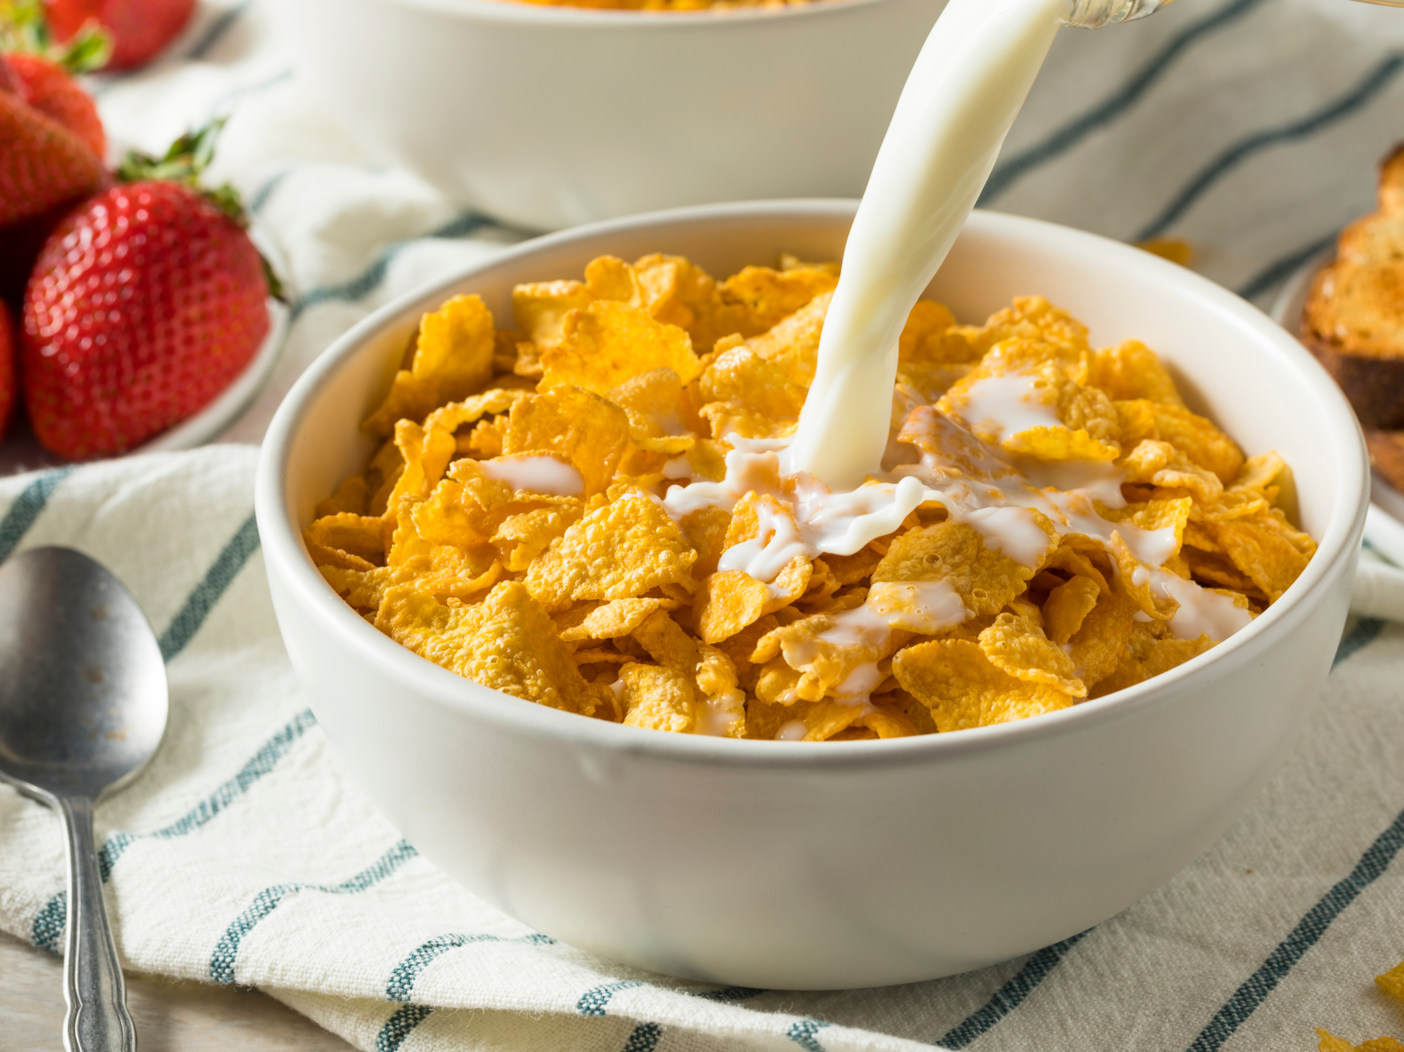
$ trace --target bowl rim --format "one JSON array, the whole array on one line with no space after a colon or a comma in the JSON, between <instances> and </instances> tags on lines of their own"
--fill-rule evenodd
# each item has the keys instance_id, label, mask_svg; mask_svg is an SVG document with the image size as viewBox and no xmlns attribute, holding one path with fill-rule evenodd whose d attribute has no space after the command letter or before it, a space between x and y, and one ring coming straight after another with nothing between
<instances>
[{"instance_id":1,"label":"bowl rim","mask_svg":"<svg viewBox=\"0 0 1404 1052\"><path fill-rule=\"evenodd\" d=\"M1342 501L1332 508L1313 560L1283 596L1246 628L1204 654L1136 686L1033 718L946 734L851 742L772 742L665 733L594 720L495 692L424 659L371 627L329 587L307 553L286 498L288 468L295 451L291 439L323 384L355 357L364 344L416 303L538 252L672 223L759 217L819 220L851 219L858 202L852 199L808 199L726 203L665 210L595 223L525 241L487 260L460 267L385 304L348 330L312 363L285 397L269 427L259 459L254 502L270 575L295 594L300 611L420 696L511 733L553 739L558 745L725 767L767 765L856 769L934 762L1086 731L1131 717L1265 657L1274 640L1310 615L1315 600L1354 568L1368 503L1368 459L1359 426L1344 397L1314 357L1259 309L1213 281L1121 242L1040 220L977 210L967 225L977 232L1062 240L1071 254L1114 254L1117 266L1156 282L1181 286L1213 310L1251 327L1281 354L1280 367L1307 374L1331 434Z\"/></svg>"},{"instance_id":2,"label":"bowl rim","mask_svg":"<svg viewBox=\"0 0 1404 1052\"><path fill-rule=\"evenodd\" d=\"M685 32L737 23L743 24L784 18L825 17L837 11L887 4L896 0L809 0L805 2L729 8L674 11L593 8L530 2L526 0L382 0L429 13L509 25L556 25L578 29L645 29L658 32Z\"/></svg>"}]
</instances>

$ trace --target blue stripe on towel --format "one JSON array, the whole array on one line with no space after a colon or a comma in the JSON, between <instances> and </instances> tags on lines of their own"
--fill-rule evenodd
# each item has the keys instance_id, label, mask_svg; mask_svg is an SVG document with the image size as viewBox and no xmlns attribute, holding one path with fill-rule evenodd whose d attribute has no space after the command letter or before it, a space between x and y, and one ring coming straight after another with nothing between
<instances>
[{"instance_id":1,"label":"blue stripe on towel","mask_svg":"<svg viewBox=\"0 0 1404 1052\"><path fill-rule=\"evenodd\" d=\"M535 933L519 937L505 937L488 934L467 935L452 933L431 939L420 945L399 964L393 970L386 989L386 999L392 1001L408 1001L412 999L415 982L422 971L437 958L453 949L467 945L486 942L511 943L530 945L554 945L556 940L546 935Z\"/></svg>"},{"instance_id":2,"label":"blue stripe on towel","mask_svg":"<svg viewBox=\"0 0 1404 1052\"><path fill-rule=\"evenodd\" d=\"M371 265L355 277L343 283L314 288L292 305L291 318L294 322L309 308L330 301L354 302L365 298L383 282L393 261L407 248L426 238L443 239L463 238L485 227L496 225L493 220L475 211L467 211L421 238L411 239L393 243L384 250Z\"/></svg>"},{"instance_id":3,"label":"blue stripe on towel","mask_svg":"<svg viewBox=\"0 0 1404 1052\"><path fill-rule=\"evenodd\" d=\"M1160 51L1101 103L1054 131L1041 141L1014 154L997 165L980 196L980 205L986 206L1022 177L1071 149L1093 132L1105 126L1131 109L1181 55L1218 30L1226 27L1261 4L1265 0L1235 0L1217 11L1188 26L1170 39Z\"/></svg>"},{"instance_id":4,"label":"blue stripe on towel","mask_svg":"<svg viewBox=\"0 0 1404 1052\"><path fill-rule=\"evenodd\" d=\"M271 198L276 191L291 173L292 169L284 169L267 180L249 197L246 207L250 214L256 216L264 209Z\"/></svg>"},{"instance_id":5,"label":"blue stripe on towel","mask_svg":"<svg viewBox=\"0 0 1404 1052\"><path fill-rule=\"evenodd\" d=\"M205 32L187 52L184 57L187 61L202 60L241 17L251 9L253 0L244 0L217 18Z\"/></svg>"},{"instance_id":6,"label":"blue stripe on towel","mask_svg":"<svg viewBox=\"0 0 1404 1052\"><path fill-rule=\"evenodd\" d=\"M182 607L162 634L158 643L163 657L168 663L184 649L252 555L261 546L255 516L251 513L234 534L205 575L188 596Z\"/></svg>"},{"instance_id":7,"label":"blue stripe on towel","mask_svg":"<svg viewBox=\"0 0 1404 1052\"><path fill-rule=\"evenodd\" d=\"M387 1000L409 1002L419 975L430 963L454 948L475 943L492 942L534 945L553 945L557 940L538 933L512 938L487 934L469 935L452 933L431 939L420 945L393 970L386 990ZM387 1020L377 1037L376 1052L393 1052L433 1010L432 1006L406 1003Z\"/></svg>"},{"instance_id":8,"label":"blue stripe on towel","mask_svg":"<svg viewBox=\"0 0 1404 1052\"><path fill-rule=\"evenodd\" d=\"M0 519L0 563L8 559L41 513L60 482L71 472L72 468L64 467L42 473L25 487Z\"/></svg>"},{"instance_id":9,"label":"blue stripe on towel","mask_svg":"<svg viewBox=\"0 0 1404 1052\"><path fill-rule=\"evenodd\" d=\"M663 1033L662 1027L658 1023L646 1022L637 1025L632 1032L620 1052L654 1052Z\"/></svg>"},{"instance_id":10,"label":"blue stripe on towel","mask_svg":"<svg viewBox=\"0 0 1404 1052\"><path fill-rule=\"evenodd\" d=\"M591 989L581 996L575 1008L580 1015L602 1017L607 1014L606 1009L613 996L623 990L648 985L638 979L604 984Z\"/></svg>"},{"instance_id":11,"label":"blue stripe on towel","mask_svg":"<svg viewBox=\"0 0 1404 1052\"><path fill-rule=\"evenodd\" d=\"M1189 1048L1189 1052L1217 1052L1239 1027L1263 1002L1293 967L1320 938L1335 919L1358 897L1361 892L1383 874L1404 844L1404 813L1402 811L1362 856L1350 874L1331 888L1301 920L1289 935L1273 951L1255 973L1244 982L1203 1029Z\"/></svg>"},{"instance_id":12,"label":"blue stripe on towel","mask_svg":"<svg viewBox=\"0 0 1404 1052\"><path fill-rule=\"evenodd\" d=\"M1281 284L1309 261L1329 248L1336 241L1336 233L1333 231L1275 260L1256 274L1237 290L1237 294L1245 299L1251 300Z\"/></svg>"},{"instance_id":13,"label":"blue stripe on towel","mask_svg":"<svg viewBox=\"0 0 1404 1052\"><path fill-rule=\"evenodd\" d=\"M762 989L737 986L732 986L717 990L697 992L690 995L718 1003L734 1003L756 997L766 992Z\"/></svg>"},{"instance_id":14,"label":"blue stripe on towel","mask_svg":"<svg viewBox=\"0 0 1404 1052\"><path fill-rule=\"evenodd\" d=\"M823 1021L808 1019L804 1019L790 1026L786 1032L786 1036L793 1042L808 1052L827 1052L815 1037L818 1031L833 1024Z\"/></svg>"},{"instance_id":15,"label":"blue stripe on towel","mask_svg":"<svg viewBox=\"0 0 1404 1052\"><path fill-rule=\"evenodd\" d=\"M66 890L55 895L40 909L31 927L31 941L37 946L56 954L60 952L60 944L66 925L67 899Z\"/></svg>"},{"instance_id":16,"label":"blue stripe on towel","mask_svg":"<svg viewBox=\"0 0 1404 1052\"><path fill-rule=\"evenodd\" d=\"M375 1048L375 1052L395 1052L408 1037L433 1011L433 1007L413 1004L406 1004L399 1007L389 1018L377 1036Z\"/></svg>"},{"instance_id":17,"label":"blue stripe on towel","mask_svg":"<svg viewBox=\"0 0 1404 1052\"><path fill-rule=\"evenodd\" d=\"M260 922L277 908L286 896L303 891L317 891L328 894L353 894L367 890L393 875L403 864L417 856L417 849L402 839L367 868L344 882L334 885L322 885L296 882L271 886L258 893L248 907L235 918L219 941L212 955L209 974L214 983L231 984L234 980L236 959L242 939Z\"/></svg>"},{"instance_id":18,"label":"blue stripe on towel","mask_svg":"<svg viewBox=\"0 0 1404 1052\"><path fill-rule=\"evenodd\" d=\"M1250 135L1226 150L1202 168L1156 217L1131 239L1144 240L1160 236L1218 181L1254 154L1274 146L1308 137L1355 112L1369 103L1385 89L1404 66L1404 56L1396 53L1385 57L1350 91L1316 111L1295 121Z\"/></svg>"},{"instance_id":19,"label":"blue stripe on towel","mask_svg":"<svg viewBox=\"0 0 1404 1052\"><path fill-rule=\"evenodd\" d=\"M1339 645L1332 664L1332 669L1372 643L1381 633L1385 625L1385 621L1377 618L1359 618L1344 635Z\"/></svg>"},{"instance_id":20,"label":"blue stripe on towel","mask_svg":"<svg viewBox=\"0 0 1404 1052\"><path fill-rule=\"evenodd\" d=\"M985 1005L951 1029L937 1041L938 1047L954 1050L964 1049L1020 1005L1057 965L1069 950L1088 934L1088 930L1036 952L1013 977L999 988Z\"/></svg>"},{"instance_id":21,"label":"blue stripe on towel","mask_svg":"<svg viewBox=\"0 0 1404 1052\"><path fill-rule=\"evenodd\" d=\"M232 112L231 104L247 97L258 94L295 79L291 68L280 72L257 83L240 86L228 92L215 101L207 110L204 118L194 123L198 127L209 123L220 117Z\"/></svg>"}]
</instances>

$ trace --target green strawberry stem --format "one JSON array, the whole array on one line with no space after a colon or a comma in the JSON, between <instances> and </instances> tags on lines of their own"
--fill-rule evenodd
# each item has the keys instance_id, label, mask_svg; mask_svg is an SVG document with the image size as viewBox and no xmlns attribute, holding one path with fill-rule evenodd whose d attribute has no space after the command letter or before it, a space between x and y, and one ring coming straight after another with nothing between
<instances>
[{"instance_id":1,"label":"green strawberry stem","mask_svg":"<svg viewBox=\"0 0 1404 1052\"><path fill-rule=\"evenodd\" d=\"M41 0L0 0L0 52L14 52L38 55L54 62L71 74L91 73L104 67L110 58L113 46L110 34L95 20L90 20L65 44L57 45L53 42L44 14Z\"/></svg>"},{"instance_id":2,"label":"green strawberry stem","mask_svg":"<svg viewBox=\"0 0 1404 1052\"><path fill-rule=\"evenodd\" d=\"M158 158L136 151L129 152L116 169L118 182L155 181L175 182L197 192L242 228L247 230L248 218L238 191L228 182L212 189L201 185L200 177L213 159L216 141L226 122L226 118L217 118L202 128L188 132L173 142L163 157ZM283 287L266 258L260 254L270 294L281 301L285 299Z\"/></svg>"}]
</instances>

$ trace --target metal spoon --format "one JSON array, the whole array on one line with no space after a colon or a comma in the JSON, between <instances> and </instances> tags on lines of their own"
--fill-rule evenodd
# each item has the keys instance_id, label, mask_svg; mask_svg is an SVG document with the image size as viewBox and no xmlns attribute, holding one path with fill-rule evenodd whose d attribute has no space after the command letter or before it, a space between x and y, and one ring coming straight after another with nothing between
<instances>
[{"instance_id":1,"label":"metal spoon","mask_svg":"<svg viewBox=\"0 0 1404 1052\"><path fill-rule=\"evenodd\" d=\"M60 811L67 839L68 883L65 964L65 1048L71 1052L136 1052L136 1034L126 1003L125 987L105 909L93 835L92 815L95 799L128 783L158 748L167 720L168 698L164 665L159 645L141 610L122 584L101 565L73 549L52 547L31 549L0 566L0 776L26 794Z\"/></svg>"}]
</instances>

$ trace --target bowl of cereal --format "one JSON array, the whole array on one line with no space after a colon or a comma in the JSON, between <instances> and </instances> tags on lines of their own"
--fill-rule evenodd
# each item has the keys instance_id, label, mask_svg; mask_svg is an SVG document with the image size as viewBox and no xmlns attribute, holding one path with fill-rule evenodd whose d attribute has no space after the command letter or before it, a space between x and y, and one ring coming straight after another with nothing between
<instances>
[{"instance_id":1,"label":"bowl of cereal","mask_svg":"<svg viewBox=\"0 0 1404 1052\"><path fill-rule=\"evenodd\" d=\"M348 772L412 843L470 891L541 932L603 956L690 979L768 988L841 988L917 981L987 965L1083 932L1162 884L1223 834L1286 755L1329 668L1345 617L1367 500L1364 444L1347 404L1310 355L1254 307L1188 271L1116 242L1033 220L976 212L908 323L900 348L888 456L860 490L834 496L809 476L786 475L785 458L855 203L812 201L709 206L622 220L534 240L385 307L352 329L297 382L267 433L257 485L257 515L279 624L303 689Z\"/></svg>"},{"instance_id":2,"label":"bowl of cereal","mask_svg":"<svg viewBox=\"0 0 1404 1052\"><path fill-rule=\"evenodd\" d=\"M376 156L410 169L459 201L507 222L542 231L658 209L711 202L797 196L855 196L861 193L906 76L945 0L820 0L756 4L656 3L544 4L517 0L285 0L275 19L291 62L345 128Z\"/></svg>"}]
</instances>

